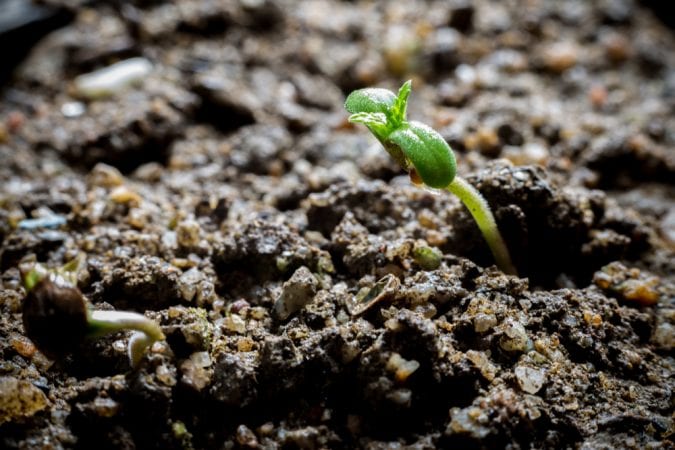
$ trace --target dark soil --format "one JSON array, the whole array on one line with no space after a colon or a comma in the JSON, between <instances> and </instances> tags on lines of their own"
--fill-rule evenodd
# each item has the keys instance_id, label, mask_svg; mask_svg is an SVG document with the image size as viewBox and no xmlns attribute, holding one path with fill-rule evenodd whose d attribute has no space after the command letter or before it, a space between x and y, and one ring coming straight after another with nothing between
<instances>
[{"instance_id":1,"label":"dark soil","mask_svg":"<svg viewBox=\"0 0 675 450\"><path fill-rule=\"evenodd\" d=\"M42 39L0 92L0 448L109 449L355 448L668 449L674 445L675 336L675 43L673 32L642 4L630 0L576 1L410 1L265 0L92 2L53 0L44 3L69 24ZM395 89L409 77L414 81L408 116L436 127L457 153L459 171L490 201L521 277L506 276L496 269L474 222L456 197L415 187L363 127L348 125L342 103L352 89L373 85ZM160 322L167 341L154 344L137 368L129 366L126 332L77 345L65 356L49 359L25 336L19 263L34 260L55 268L79 256L85 259L78 286L95 308L139 311ZM75 77L139 55L152 62L152 71L138 83L97 99L81 99Z\"/></svg>"}]
</instances>

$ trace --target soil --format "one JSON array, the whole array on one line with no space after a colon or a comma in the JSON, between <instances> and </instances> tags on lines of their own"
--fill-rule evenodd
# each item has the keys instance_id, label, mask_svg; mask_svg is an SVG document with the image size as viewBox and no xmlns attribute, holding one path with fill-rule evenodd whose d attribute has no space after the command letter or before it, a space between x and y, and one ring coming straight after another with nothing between
<instances>
[{"instance_id":1,"label":"soil","mask_svg":"<svg viewBox=\"0 0 675 450\"><path fill-rule=\"evenodd\" d=\"M673 32L642 4L630 0L578 1L389 1L285 0L92 2L53 0L44 3L71 21L39 42L0 93L0 448L106 449L389 448L674 449L675 242L675 44ZM352 89L374 85L395 90L406 78L414 81L408 116L435 127L456 151L459 172L489 200L520 275L506 276L496 268L474 222L456 197L414 186L363 127L349 125L342 103ZM78 286L95 308L139 311L160 323L167 340L153 345L137 367L130 367L126 346L130 332L75 344L67 356L48 358L25 336L19 263L34 260L55 268L83 256ZM75 77L132 57L145 57L153 68L138 84L117 88L104 98L83 98Z\"/></svg>"}]
</instances>

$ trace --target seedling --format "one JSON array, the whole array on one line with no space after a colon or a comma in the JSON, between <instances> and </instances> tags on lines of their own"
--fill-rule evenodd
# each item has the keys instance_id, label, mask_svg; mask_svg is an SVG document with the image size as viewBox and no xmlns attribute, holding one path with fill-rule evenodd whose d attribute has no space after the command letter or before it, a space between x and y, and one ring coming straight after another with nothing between
<instances>
[{"instance_id":1,"label":"seedling","mask_svg":"<svg viewBox=\"0 0 675 450\"><path fill-rule=\"evenodd\" d=\"M499 268L507 274L517 274L508 251L487 201L477 190L461 177L456 176L456 161L453 151L439 133L423 123L407 120L406 115L407 103L411 90L411 81L406 81L399 90L397 95L387 89L367 88L354 91L348 97L344 106L350 114L349 122L364 124L374 135L399 165L410 174L411 180L417 184L423 184L431 188L446 189L456 195L469 210L483 235Z\"/></svg>"},{"instance_id":2,"label":"seedling","mask_svg":"<svg viewBox=\"0 0 675 450\"><path fill-rule=\"evenodd\" d=\"M133 368L139 363L146 349L155 342L165 338L157 323L140 314L132 312L103 310L93 310L84 296L76 286L78 261L74 260L61 268L50 271L39 263L29 268L21 268L23 283L27 293L23 303L23 323L27 335L41 351L51 358L56 358L72 352L84 339L95 338L119 331L135 330L128 343L128 355Z\"/></svg>"}]
</instances>

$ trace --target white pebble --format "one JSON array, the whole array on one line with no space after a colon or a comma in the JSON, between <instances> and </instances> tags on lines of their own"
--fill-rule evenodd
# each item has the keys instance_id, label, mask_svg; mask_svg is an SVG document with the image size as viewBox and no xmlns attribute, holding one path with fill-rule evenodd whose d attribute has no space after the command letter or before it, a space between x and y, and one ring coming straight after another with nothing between
<instances>
[{"instance_id":1,"label":"white pebble","mask_svg":"<svg viewBox=\"0 0 675 450\"><path fill-rule=\"evenodd\" d=\"M530 394L534 394L540 390L544 383L545 379L545 371L542 369L519 365L514 370L516 378L521 389L525 392Z\"/></svg>"},{"instance_id":2,"label":"white pebble","mask_svg":"<svg viewBox=\"0 0 675 450\"><path fill-rule=\"evenodd\" d=\"M69 118L73 118L81 116L85 111L85 105L81 102L69 102L61 105L61 112L63 116Z\"/></svg>"},{"instance_id":3,"label":"white pebble","mask_svg":"<svg viewBox=\"0 0 675 450\"><path fill-rule=\"evenodd\" d=\"M77 77L74 82L77 95L89 99L96 99L111 96L122 89L140 82L152 71L152 65L149 60L141 57L137 57L124 60L104 68Z\"/></svg>"}]
</instances>

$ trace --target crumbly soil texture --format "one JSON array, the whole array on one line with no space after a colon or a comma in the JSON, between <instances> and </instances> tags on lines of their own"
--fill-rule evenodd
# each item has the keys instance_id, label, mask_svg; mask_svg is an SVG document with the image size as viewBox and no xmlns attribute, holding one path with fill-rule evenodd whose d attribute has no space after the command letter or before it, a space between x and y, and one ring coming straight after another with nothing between
<instances>
[{"instance_id":1,"label":"crumbly soil texture","mask_svg":"<svg viewBox=\"0 0 675 450\"><path fill-rule=\"evenodd\" d=\"M644 4L630 0L576 1L475 1L199 0L114 2L49 0L39 6L65 12L70 22L39 41L0 92L0 447L11 449L329 449L450 448L475 449L670 449L674 446L675 246L675 46L674 33ZM493 209L520 276L506 276L496 268L471 216L454 196L414 186L363 127L348 124L342 102L351 90L372 85L396 90L407 79L414 80L408 115L437 129L457 153L459 173L482 192ZM25 334L22 318L23 289L18 265L35 260L55 269L79 257L78 286L93 308L137 311L159 322L167 339L150 347L137 367L130 366L125 332L76 343L65 356L48 358ZM139 79L92 99L76 77L134 57L146 58L152 68Z\"/></svg>"}]
</instances>

